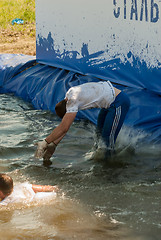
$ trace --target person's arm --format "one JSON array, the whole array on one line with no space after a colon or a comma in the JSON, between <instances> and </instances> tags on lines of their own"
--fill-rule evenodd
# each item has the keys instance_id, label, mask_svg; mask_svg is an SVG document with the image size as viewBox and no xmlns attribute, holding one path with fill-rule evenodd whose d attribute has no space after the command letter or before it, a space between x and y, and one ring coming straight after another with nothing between
<instances>
[{"instance_id":1,"label":"person's arm","mask_svg":"<svg viewBox=\"0 0 161 240\"><path fill-rule=\"evenodd\" d=\"M48 143L54 142L57 145L62 139L65 136L69 129L75 118L77 113L75 112L73 113L66 113L63 118L60 124L52 131L50 135L46 137L47 144Z\"/></svg>"},{"instance_id":2,"label":"person's arm","mask_svg":"<svg viewBox=\"0 0 161 240\"><path fill-rule=\"evenodd\" d=\"M37 149L35 153L35 157L38 158L42 158L42 156L45 161L49 160L55 151L57 145L62 139L66 134L69 129L75 118L77 113L76 112L74 113L66 113L63 118L60 124L52 131L50 135L46 137L46 139L42 141L35 144L36 146L37 144Z\"/></svg>"},{"instance_id":3,"label":"person's arm","mask_svg":"<svg viewBox=\"0 0 161 240\"><path fill-rule=\"evenodd\" d=\"M32 184L32 188L35 193L40 192L57 192L58 191L58 187L57 186L45 185L38 185Z\"/></svg>"}]
</instances>

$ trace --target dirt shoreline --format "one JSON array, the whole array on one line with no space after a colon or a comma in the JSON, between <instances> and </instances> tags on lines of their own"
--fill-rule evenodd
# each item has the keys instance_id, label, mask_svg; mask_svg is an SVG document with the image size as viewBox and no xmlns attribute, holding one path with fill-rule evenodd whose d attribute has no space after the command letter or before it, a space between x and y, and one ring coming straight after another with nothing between
<instances>
[{"instance_id":1,"label":"dirt shoreline","mask_svg":"<svg viewBox=\"0 0 161 240\"><path fill-rule=\"evenodd\" d=\"M29 31L25 33L19 32L15 32L7 30L0 30L0 54L6 53L17 54L33 55L34 57L36 54L36 37L34 36L30 36L30 34L31 30L27 30ZM33 32L33 29L32 30Z\"/></svg>"}]
</instances>

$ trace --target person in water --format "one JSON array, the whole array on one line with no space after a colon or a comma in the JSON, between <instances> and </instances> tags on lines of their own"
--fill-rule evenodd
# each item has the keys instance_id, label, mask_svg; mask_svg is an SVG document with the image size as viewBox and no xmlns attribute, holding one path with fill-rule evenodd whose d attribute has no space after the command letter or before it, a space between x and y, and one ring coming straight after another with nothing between
<instances>
[{"instance_id":1,"label":"person in water","mask_svg":"<svg viewBox=\"0 0 161 240\"><path fill-rule=\"evenodd\" d=\"M98 116L97 125L97 136L102 138L107 150L106 152L108 157L114 151L114 147L116 139L123 124L126 115L129 109L130 103L128 96L122 91L116 88L112 85L110 81L101 81L99 82L90 82L86 83L76 86L70 88L67 92L64 99L60 102L56 104L55 110L57 115L62 119L61 123L42 141L36 143L37 149L35 155L36 158L42 158L46 161L48 161L54 153L57 146L64 136L65 136L74 120L78 111L88 109L95 108L99 108L101 109Z\"/></svg>"},{"instance_id":2,"label":"person in water","mask_svg":"<svg viewBox=\"0 0 161 240\"><path fill-rule=\"evenodd\" d=\"M40 185L30 184L26 182L15 185L14 185L12 177L7 174L3 173L0 173L0 205L6 205L10 203L16 203L21 202L24 200L28 201L32 201L36 196L37 198L36 194L38 193L50 193L50 195L49 194L47 195L43 194L41 195L39 194L39 196L37 199L43 198L48 196L55 196L55 195L58 190L57 186L44 185Z\"/></svg>"}]
</instances>

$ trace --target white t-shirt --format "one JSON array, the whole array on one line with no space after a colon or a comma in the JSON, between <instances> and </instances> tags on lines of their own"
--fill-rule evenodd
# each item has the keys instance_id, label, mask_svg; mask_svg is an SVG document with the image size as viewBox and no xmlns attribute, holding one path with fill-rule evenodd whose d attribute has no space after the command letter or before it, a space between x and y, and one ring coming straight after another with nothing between
<instances>
[{"instance_id":1,"label":"white t-shirt","mask_svg":"<svg viewBox=\"0 0 161 240\"><path fill-rule=\"evenodd\" d=\"M115 99L115 92L114 88L110 82L109 81L105 81L103 82L91 82L72 87L68 90L65 97L68 99L67 102L66 107L67 113L72 112L78 112L78 110L82 110L94 108L109 108L111 104Z\"/></svg>"},{"instance_id":2,"label":"white t-shirt","mask_svg":"<svg viewBox=\"0 0 161 240\"><path fill-rule=\"evenodd\" d=\"M29 202L40 199L43 199L47 197L56 196L56 193L54 192L41 192L35 193L32 188L32 184L30 184L26 182L27 183L21 183L14 186L13 191L10 195L0 202L0 205L7 205L11 203L16 203Z\"/></svg>"}]
</instances>

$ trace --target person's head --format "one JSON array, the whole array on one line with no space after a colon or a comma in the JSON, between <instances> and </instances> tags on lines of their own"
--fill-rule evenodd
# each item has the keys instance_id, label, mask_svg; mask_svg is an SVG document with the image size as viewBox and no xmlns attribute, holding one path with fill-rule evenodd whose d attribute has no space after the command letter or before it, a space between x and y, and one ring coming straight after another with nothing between
<instances>
[{"instance_id":1,"label":"person's head","mask_svg":"<svg viewBox=\"0 0 161 240\"><path fill-rule=\"evenodd\" d=\"M66 99L63 100L56 104L55 109L56 114L61 118L63 118L66 112Z\"/></svg>"},{"instance_id":2,"label":"person's head","mask_svg":"<svg viewBox=\"0 0 161 240\"><path fill-rule=\"evenodd\" d=\"M9 175L2 173L0 173L0 200L4 200L3 199L11 194L13 190L13 180Z\"/></svg>"}]
</instances>

